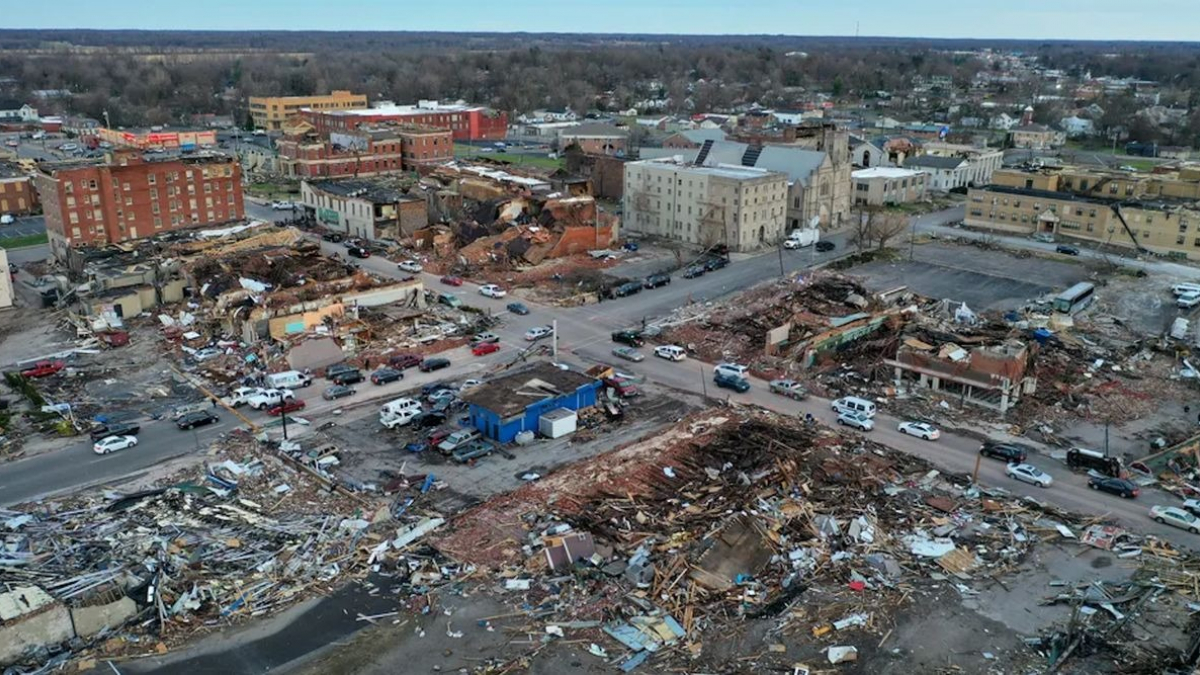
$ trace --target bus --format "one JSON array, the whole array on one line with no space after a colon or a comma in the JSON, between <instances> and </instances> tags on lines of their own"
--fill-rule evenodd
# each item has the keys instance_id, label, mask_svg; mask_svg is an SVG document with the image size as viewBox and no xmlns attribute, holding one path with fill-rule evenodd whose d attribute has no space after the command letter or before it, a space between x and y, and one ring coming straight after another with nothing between
<instances>
[{"instance_id":1,"label":"bus","mask_svg":"<svg viewBox=\"0 0 1200 675\"><path fill-rule=\"evenodd\" d=\"M1053 302L1053 309L1057 312L1067 314L1074 314L1088 307L1094 298L1095 287L1092 283L1080 282L1059 294L1055 298Z\"/></svg>"}]
</instances>

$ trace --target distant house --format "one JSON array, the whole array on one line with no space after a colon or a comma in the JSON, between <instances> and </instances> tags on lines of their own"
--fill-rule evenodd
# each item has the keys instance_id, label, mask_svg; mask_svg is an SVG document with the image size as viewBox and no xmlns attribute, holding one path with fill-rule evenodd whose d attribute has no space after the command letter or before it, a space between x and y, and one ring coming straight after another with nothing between
<instances>
[{"instance_id":1,"label":"distant house","mask_svg":"<svg viewBox=\"0 0 1200 675\"><path fill-rule=\"evenodd\" d=\"M868 140L857 137L851 136L849 141L852 165L857 168L888 167L893 165L884 150Z\"/></svg>"},{"instance_id":2,"label":"distant house","mask_svg":"<svg viewBox=\"0 0 1200 675\"><path fill-rule=\"evenodd\" d=\"M1023 149L1046 150L1060 147L1065 143L1066 133L1055 130L1045 125L1033 123L1012 128L1009 132L1008 137L1012 147Z\"/></svg>"},{"instance_id":3,"label":"distant house","mask_svg":"<svg viewBox=\"0 0 1200 675\"><path fill-rule=\"evenodd\" d=\"M1005 112L1002 112L990 118L989 123L990 128L1004 130L1006 131L1011 129L1019 123L1020 119Z\"/></svg>"},{"instance_id":4,"label":"distant house","mask_svg":"<svg viewBox=\"0 0 1200 675\"><path fill-rule=\"evenodd\" d=\"M1072 116L1063 118L1060 122L1060 126L1066 134L1068 138L1075 138L1095 135L1096 132L1093 120L1073 115Z\"/></svg>"},{"instance_id":5,"label":"distant house","mask_svg":"<svg viewBox=\"0 0 1200 675\"><path fill-rule=\"evenodd\" d=\"M906 168L922 170L931 175L928 186L929 190L942 192L990 183L994 170L1002 168L1003 162L1003 151L998 148L978 148L962 145L938 143L930 143L925 146L925 154L907 159L902 165Z\"/></svg>"},{"instance_id":6,"label":"distant house","mask_svg":"<svg viewBox=\"0 0 1200 675\"><path fill-rule=\"evenodd\" d=\"M718 128L712 129L695 129L676 132L663 140L662 147L673 149L699 149L706 140L719 141L725 141L727 136L724 131Z\"/></svg>"},{"instance_id":7,"label":"distant house","mask_svg":"<svg viewBox=\"0 0 1200 675\"><path fill-rule=\"evenodd\" d=\"M15 100L0 100L0 124L4 123L11 124L25 124L37 122L39 118L38 110L31 105Z\"/></svg>"}]
</instances>

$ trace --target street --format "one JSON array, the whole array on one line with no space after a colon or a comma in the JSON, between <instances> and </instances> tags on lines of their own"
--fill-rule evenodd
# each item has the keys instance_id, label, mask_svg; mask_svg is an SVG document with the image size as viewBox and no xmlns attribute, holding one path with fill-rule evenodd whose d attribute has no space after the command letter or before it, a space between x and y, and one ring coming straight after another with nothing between
<instances>
[{"instance_id":1,"label":"street","mask_svg":"<svg viewBox=\"0 0 1200 675\"><path fill-rule=\"evenodd\" d=\"M531 315L519 317L505 313L509 298L494 299L481 296L475 283L452 289L441 284L435 274L421 274L428 289L453 292L466 303L505 318L504 325L496 329L504 349L488 357L474 359L464 347L451 352L452 367L431 375L409 377L384 389L359 384L357 398L326 404L319 397L324 381L297 393L313 406L302 414L309 418L359 400L390 397L429 381L469 377L494 364L511 360L517 351L530 345L523 338L526 329L558 321L560 360L584 367L599 362L613 364L611 330L638 326L644 317L649 322L687 301L713 300L779 275L779 253L772 250L692 280L675 278L670 285L625 298L582 307L558 308L529 303ZM167 422L147 424L137 448L101 458L90 453L90 442L63 451L10 464L0 470L0 503L8 504L87 483L114 479L191 451L217 434L235 428L234 417L225 413L219 425L199 429L193 439ZM979 482L1086 514L1109 514L1127 527L1165 537L1176 543L1192 547L1192 535L1153 522L1145 515L1150 505L1176 503L1170 496L1150 489L1134 501L1088 490L1085 475L1073 473L1047 457L1034 457L1029 461L1053 476L1056 482L1046 490L1006 478L1003 464L986 458L979 462ZM814 397L799 403L769 393L765 382L752 379L752 389L744 394L730 394L711 385L711 365L689 360L677 363L654 358L647 349L647 360L637 364L616 363L620 369L669 387L742 402L789 415L811 413L820 422L833 425L835 418L827 400ZM976 469L978 440L946 432L938 442L928 442L898 433L898 420L883 412L876 416L876 429L867 435L877 442L925 458L950 474L969 475ZM786 271L800 270L844 252L844 233L834 252L821 256L810 250L784 251L783 264ZM917 230L969 235L941 224L955 219L953 210L918 218ZM393 279L408 276L387 259L375 257L357 261L362 268ZM341 245L320 242L326 253L345 253ZM1034 248L1037 242L1013 237L1013 244ZM63 461L67 457L80 457L80 461Z\"/></svg>"}]
</instances>

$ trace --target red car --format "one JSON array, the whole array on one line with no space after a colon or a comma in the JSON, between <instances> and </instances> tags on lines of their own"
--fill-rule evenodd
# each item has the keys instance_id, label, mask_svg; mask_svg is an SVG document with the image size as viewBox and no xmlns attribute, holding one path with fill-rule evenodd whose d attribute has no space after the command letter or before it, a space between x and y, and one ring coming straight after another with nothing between
<instances>
[{"instance_id":1,"label":"red car","mask_svg":"<svg viewBox=\"0 0 1200 675\"><path fill-rule=\"evenodd\" d=\"M306 408L305 401L298 399L292 399L275 406L268 410L268 415L277 416Z\"/></svg>"},{"instance_id":2,"label":"red car","mask_svg":"<svg viewBox=\"0 0 1200 675\"><path fill-rule=\"evenodd\" d=\"M414 354L397 354L389 357L389 365L394 368L402 370L419 365L423 360L421 356Z\"/></svg>"},{"instance_id":3,"label":"red car","mask_svg":"<svg viewBox=\"0 0 1200 675\"><path fill-rule=\"evenodd\" d=\"M475 345L472 349L472 353L476 356L481 356L499 351L500 347L498 343L491 342L487 343L482 343Z\"/></svg>"},{"instance_id":4,"label":"red car","mask_svg":"<svg viewBox=\"0 0 1200 675\"><path fill-rule=\"evenodd\" d=\"M21 371L21 375L27 378L41 378L56 374L64 368L65 364L61 361L39 361L32 366Z\"/></svg>"},{"instance_id":5,"label":"red car","mask_svg":"<svg viewBox=\"0 0 1200 675\"><path fill-rule=\"evenodd\" d=\"M458 287L463 285L463 279L458 276L448 275L441 278L441 283L446 284L452 286Z\"/></svg>"},{"instance_id":6,"label":"red car","mask_svg":"<svg viewBox=\"0 0 1200 675\"><path fill-rule=\"evenodd\" d=\"M631 382L615 377L609 377L602 380L603 384L607 387L612 388L620 398L631 398L639 395L640 393L636 386Z\"/></svg>"}]
</instances>

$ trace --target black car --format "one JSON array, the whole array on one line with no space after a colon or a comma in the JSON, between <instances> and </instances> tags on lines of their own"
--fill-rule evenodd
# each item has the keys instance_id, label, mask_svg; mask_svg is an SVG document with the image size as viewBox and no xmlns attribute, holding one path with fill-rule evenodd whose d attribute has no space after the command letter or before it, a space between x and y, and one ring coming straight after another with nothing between
<instances>
[{"instance_id":1,"label":"black car","mask_svg":"<svg viewBox=\"0 0 1200 675\"><path fill-rule=\"evenodd\" d=\"M370 257L370 252L366 248L358 247L352 247L347 250L348 255L352 257L365 259Z\"/></svg>"},{"instance_id":2,"label":"black car","mask_svg":"<svg viewBox=\"0 0 1200 675\"><path fill-rule=\"evenodd\" d=\"M1089 478L1088 485L1090 489L1108 492L1122 497L1131 499L1136 497L1140 491L1137 485L1127 480L1119 478L1104 476L1105 477L1095 476Z\"/></svg>"},{"instance_id":3,"label":"black car","mask_svg":"<svg viewBox=\"0 0 1200 675\"><path fill-rule=\"evenodd\" d=\"M627 296L639 293L642 289L644 285L640 282L635 281L622 284L610 289L610 297L615 298L627 297Z\"/></svg>"},{"instance_id":4,"label":"black car","mask_svg":"<svg viewBox=\"0 0 1200 675\"><path fill-rule=\"evenodd\" d=\"M515 302L507 304L506 309L511 312L518 315L528 315L530 311L527 306L519 302Z\"/></svg>"},{"instance_id":5,"label":"black car","mask_svg":"<svg viewBox=\"0 0 1200 675\"><path fill-rule=\"evenodd\" d=\"M1061 254L1074 256L1078 256L1080 252L1079 248L1071 245L1059 244L1061 245L1056 246L1056 252Z\"/></svg>"},{"instance_id":6,"label":"black car","mask_svg":"<svg viewBox=\"0 0 1200 675\"><path fill-rule=\"evenodd\" d=\"M646 278L643 285L647 289L654 289L665 285L669 285L671 281L670 275L665 273L660 273L658 274L652 274Z\"/></svg>"},{"instance_id":7,"label":"black car","mask_svg":"<svg viewBox=\"0 0 1200 675\"><path fill-rule=\"evenodd\" d=\"M690 267L689 267L683 272L682 276L686 279L696 278L704 275L707 271L703 265L695 265Z\"/></svg>"},{"instance_id":8,"label":"black car","mask_svg":"<svg viewBox=\"0 0 1200 675\"><path fill-rule=\"evenodd\" d=\"M218 416L208 410L185 413L176 420L177 427L182 430L188 430L196 427L215 423L219 421Z\"/></svg>"},{"instance_id":9,"label":"black car","mask_svg":"<svg viewBox=\"0 0 1200 675\"><path fill-rule=\"evenodd\" d=\"M339 385L346 385L363 382L364 378L360 370L355 369L353 370L340 372L330 378L333 383Z\"/></svg>"},{"instance_id":10,"label":"black car","mask_svg":"<svg viewBox=\"0 0 1200 675\"><path fill-rule=\"evenodd\" d=\"M372 383L377 385L381 385L396 381L403 379L404 375L401 371L391 368L381 368L372 373L370 378Z\"/></svg>"},{"instance_id":11,"label":"black car","mask_svg":"<svg viewBox=\"0 0 1200 675\"><path fill-rule=\"evenodd\" d=\"M821 252L826 252L831 251L835 249L835 243L828 241L819 241L815 246L816 251Z\"/></svg>"},{"instance_id":12,"label":"black car","mask_svg":"<svg viewBox=\"0 0 1200 675\"><path fill-rule=\"evenodd\" d=\"M614 331L611 335L611 341L628 345L632 347L641 347L646 343L638 331L632 330Z\"/></svg>"},{"instance_id":13,"label":"black car","mask_svg":"<svg viewBox=\"0 0 1200 675\"><path fill-rule=\"evenodd\" d=\"M410 425L415 428L427 428L436 427L446 422L447 416L445 413L437 411L427 411L419 414L412 418Z\"/></svg>"},{"instance_id":14,"label":"black car","mask_svg":"<svg viewBox=\"0 0 1200 675\"><path fill-rule=\"evenodd\" d=\"M739 393L744 393L750 389L750 384L746 379L739 377L722 373L716 373L713 380L717 387L732 389Z\"/></svg>"},{"instance_id":15,"label":"black car","mask_svg":"<svg viewBox=\"0 0 1200 675\"><path fill-rule=\"evenodd\" d=\"M343 241L343 236L339 233L333 232L327 232L321 237L325 241L336 243Z\"/></svg>"},{"instance_id":16,"label":"black car","mask_svg":"<svg viewBox=\"0 0 1200 675\"><path fill-rule=\"evenodd\" d=\"M713 257L704 261L703 265L706 271L713 271L721 269L729 265L730 262L728 258L724 257Z\"/></svg>"},{"instance_id":17,"label":"black car","mask_svg":"<svg viewBox=\"0 0 1200 675\"><path fill-rule=\"evenodd\" d=\"M137 435L140 431L140 425L132 422L110 422L93 428L90 432L90 436L93 441L98 441L109 436L124 435Z\"/></svg>"},{"instance_id":18,"label":"black car","mask_svg":"<svg viewBox=\"0 0 1200 675\"><path fill-rule=\"evenodd\" d=\"M1003 443L987 441L980 448L979 452L982 456L1000 459L1010 463L1025 463L1027 456L1027 452L1025 448L1019 445L1011 443Z\"/></svg>"},{"instance_id":19,"label":"black car","mask_svg":"<svg viewBox=\"0 0 1200 675\"><path fill-rule=\"evenodd\" d=\"M435 357L433 358L427 358L420 363L419 370L423 372L430 372L451 366L448 358Z\"/></svg>"},{"instance_id":20,"label":"black car","mask_svg":"<svg viewBox=\"0 0 1200 675\"><path fill-rule=\"evenodd\" d=\"M357 368L348 364L342 363L327 366L325 373L325 378L328 380L332 380L341 373L353 372L351 371L357 372Z\"/></svg>"}]
</instances>

